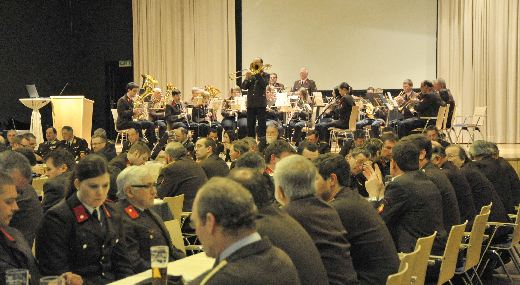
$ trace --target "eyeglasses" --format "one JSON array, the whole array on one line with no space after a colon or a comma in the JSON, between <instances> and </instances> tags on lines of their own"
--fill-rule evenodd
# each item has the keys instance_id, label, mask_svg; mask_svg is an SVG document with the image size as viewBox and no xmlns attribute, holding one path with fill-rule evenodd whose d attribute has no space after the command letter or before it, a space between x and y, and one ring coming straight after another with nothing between
<instances>
[{"instance_id":1,"label":"eyeglasses","mask_svg":"<svg viewBox=\"0 0 520 285\"><path fill-rule=\"evenodd\" d=\"M142 184L129 185L131 186L131 187L147 189L154 188L156 188L159 184L155 182L154 183Z\"/></svg>"}]
</instances>

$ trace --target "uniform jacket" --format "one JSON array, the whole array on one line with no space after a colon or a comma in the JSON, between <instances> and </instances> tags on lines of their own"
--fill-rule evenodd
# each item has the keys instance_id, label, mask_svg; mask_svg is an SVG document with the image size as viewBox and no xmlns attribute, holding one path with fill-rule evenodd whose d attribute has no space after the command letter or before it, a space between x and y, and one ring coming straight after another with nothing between
<instances>
[{"instance_id":1,"label":"uniform jacket","mask_svg":"<svg viewBox=\"0 0 520 285\"><path fill-rule=\"evenodd\" d=\"M37 150L36 153L41 156L45 159L51 151L55 150L59 145L60 141L57 139L56 139L52 141L46 141L42 143L39 145Z\"/></svg>"},{"instance_id":2,"label":"uniform jacket","mask_svg":"<svg viewBox=\"0 0 520 285\"><path fill-rule=\"evenodd\" d=\"M32 245L39 225L43 216L43 211L37 193L31 185L27 185L26 187L17 187L18 196L16 200L19 210L13 216L10 223L10 226L20 231L24 236L27 242Z\"/></svg>"},{"instance_id":3,"label":"uniform jacket","mask_svg":"<svg viewBox=\"0 0 520 285\"><path fill-rule=\"evenodd\" d=\"M61 174L46 181L43 186L43 192L42 207L44 212L48 211L52 207L60 202L64 198L68 188L69 188L71 182L72 172L70 171Z\"/></svg>"},{"instance_id":4,"label":"uniform jacket","mask_svg":"<svg viewBox=\"0 0 520 285\"><path fill-rule=\"evenodd\" d=\"M249 79L244 80L242 83L241 88L245 90L246 89L248 90L247 95L247 108L265 108L267 105L267 99L265 95L266 87L268 86L270 74L264 72L253 76Z\"/></svg>"},{"instance_id":5,"label":"uniform jacket","mask_svg":"<svg viewBox=\"0 0 520 285\"><path fill-rule=\"evenodd\" d=\"M82 152L86 154L88 154L90 151L88 147L88 144L85 139L84 139L74 136L70 144L69 143L69 142L64 140L60 141L60 146L68 151L73 154L76 159L79 159L80 155Z\"/></svg>"},{"instance_id":6,"label":"uniform jacket","mask_svg":"<svg viewBox=\"0 0 520 285\"><path fill-rule=\"evenodd\" d=\"M116 123L117 128L121 130L122 129L126 129L130 127L129 124L133 119L133 102L126 94L117 100L117 109L118 117Z\"/></svg>"},{"instance_id":7,"label":"uniform jacket","mask_svg":"<svg viewBox=\"0 0 520 285\"><path fill-rule=\"evenodd\" d=\"M29 284L35 285L39 284L39 273L36 261L32 254L32 250L23 236L22 233L14 228L7 226L0 226L0 284L5 284L5 271L9 269L28 269L31 277L31 283Z\"/></svg>"},{"instance_id":8,"label":"uniform jacket","mask_svg":"<svg viewBox=\"0 0 520 285\"><path fill-rule=\"evenodd\" d=\"M302 85L301 80L301 79L295 81L291 90L293 92L298 90L302 87L307 88L310 92L311 93L317 91L316 82L310 79L306 79Z\"/></svg>"}]
</instances>

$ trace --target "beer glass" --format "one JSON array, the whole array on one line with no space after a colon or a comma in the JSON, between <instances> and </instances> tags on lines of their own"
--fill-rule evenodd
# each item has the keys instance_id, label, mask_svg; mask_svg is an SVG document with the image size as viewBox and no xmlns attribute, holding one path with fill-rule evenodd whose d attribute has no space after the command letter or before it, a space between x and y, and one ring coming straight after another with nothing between
<instances>
[{"instance_id":1,"label":"beer glass","mask_svg":"<svg viewBox=\"0 0 520 285\"><path fill-rule=\"evenodd\" d=\"M167 273L167 269L169 257L169 250L168 246L153 246L150 248L151 254L151 258L152 280L152 285L167 285L167 279L168 281Z\"/></svg>"},{"instance_id":2,"label":"beer glass","mask_svg":"<svg viewBox=\"0 0 520 285\"><path fill-rule=\"evenodd\" d=\"M29 271L26 269L10 269L5 271L5 277L6 285L29 285Z\"/></svg>"},{"instance_id":3,"label":"beer glass","mask_svg":"<svg viewBox=\"0 0 520 285\"><path fill-rule=\"evenodd\" d=\"M64 279L62 277L58 276L46 276L48 277L44 277L40 278L40 285L64 285L66 284Z\"/></svg>"}]
</instances>

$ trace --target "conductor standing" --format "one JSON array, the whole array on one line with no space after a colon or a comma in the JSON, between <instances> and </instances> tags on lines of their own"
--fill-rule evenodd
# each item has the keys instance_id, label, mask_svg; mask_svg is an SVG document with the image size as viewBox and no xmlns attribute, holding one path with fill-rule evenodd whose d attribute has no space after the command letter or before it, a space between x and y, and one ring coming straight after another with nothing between
<instances>
[{"instance_id":1,"label":"conductor standing","mask_svg":"<svg viewBox=\"0 0 520 285\"><path fill-rule=\"evenodd\" d=\"M248 136L255 138L255 132L256 122L258 119L258 136L261 137L265 136L266 130L266 112L267 100L265 94L266 88L269 83L270 75L264 72L263 61L261 58L254 58L251 64L251 70L247 71L245 75L245 79L241 84L242 89L247 89L247 114ZM254 74L251 72L256 70L259 71Z\"/></svg>"}]
</instances>

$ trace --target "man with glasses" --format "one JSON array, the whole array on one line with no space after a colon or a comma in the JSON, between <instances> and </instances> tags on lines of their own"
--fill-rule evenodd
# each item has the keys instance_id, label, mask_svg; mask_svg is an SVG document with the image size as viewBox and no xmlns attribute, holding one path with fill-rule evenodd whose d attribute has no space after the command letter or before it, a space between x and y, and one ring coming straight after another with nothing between
<instances>
[{"instance_id":1,"label":"man with glasses","mask_svg":"<svg viewBox=\"0 0 520 285\"><path fill-rule=\"evenodd\" d=\"M154 204L154 199L157 192L156 188L156 184L147 165L141 166L131 166L124 169L119 175L117 179L117 184L119 201L118 205L122 215L122 222L128 255L136 272L141 272L150 268L150 246L156 246L165 245L169 247L169 253L170 262L184 257L184 253L173 246L172 240L160 216L151 209Z\"/></svg>"}]
</instances>

